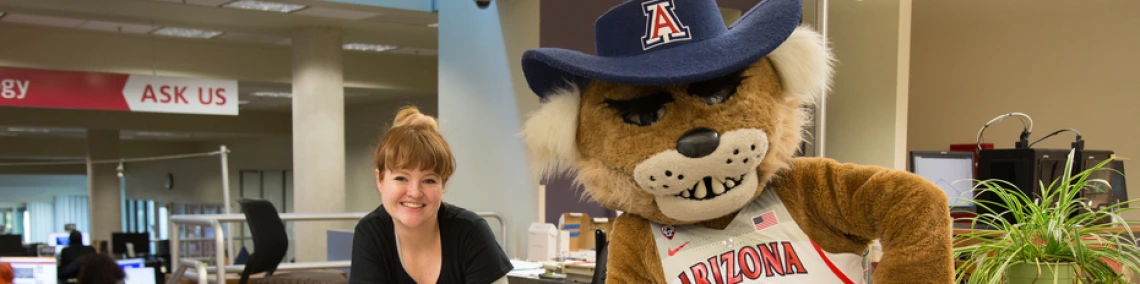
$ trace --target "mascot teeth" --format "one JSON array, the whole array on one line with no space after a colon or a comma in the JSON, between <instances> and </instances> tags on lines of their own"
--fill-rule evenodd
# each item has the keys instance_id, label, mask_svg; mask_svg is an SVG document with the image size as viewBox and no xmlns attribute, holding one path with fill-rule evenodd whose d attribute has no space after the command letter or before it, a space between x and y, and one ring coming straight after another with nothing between
<instances>
[{"instance_id":1,"label":"mascot teeth","mask_svg":"<svg viewBox=\"0 0 1140 284\"><path fill-rule=\"evenodd\" d=\"M717 180L707 176L700 180L690 188L679 193L676 196L691 200L705 200L714 198L723 195L733 189L740 184L747 174L746 174L736 178L725 177L723 181Z\"/></svg>"}]
</instances>

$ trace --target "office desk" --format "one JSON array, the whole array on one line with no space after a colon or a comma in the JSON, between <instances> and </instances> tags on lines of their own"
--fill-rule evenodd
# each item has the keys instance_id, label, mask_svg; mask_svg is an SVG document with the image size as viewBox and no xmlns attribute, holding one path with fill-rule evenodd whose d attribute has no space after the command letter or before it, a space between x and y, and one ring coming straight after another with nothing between
<instances>
[{"instance_id":1,"label":"office desk","mask_svg":"<svg viewBox=\"0 0 1140 284\"><path fill-rule=\"evenodd\" d=\"M563 279L548 279L519 277L509 276L509 283L514 284L554 284L577 283L575 282Z\"/></svg>"}]
</instances>

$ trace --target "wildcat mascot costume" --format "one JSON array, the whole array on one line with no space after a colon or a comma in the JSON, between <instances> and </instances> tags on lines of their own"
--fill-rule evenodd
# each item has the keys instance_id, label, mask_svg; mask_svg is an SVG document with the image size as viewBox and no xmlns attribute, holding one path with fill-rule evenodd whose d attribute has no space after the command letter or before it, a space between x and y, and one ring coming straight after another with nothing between
<instances>
[{"instance_id":1,"label":"wildcat mascot costume","mask_svg":"<svg viewBox=\"0 0 1140 284\"><path fill-rule=\"evenodd\" d=\"M916 175L886 168L840 163L824 158L794 158L803 138L803 126L811 119L805 108L819 101L831 82L833 58L819 33L800 25L802 0L763 0L728 28L713 0L640 0L621 3L596 20L596 56L563 49L543 48L526 51L522 64L529 86L542 99L541 107L526 120L522 134L538 176L573 172L589 197L605 207L625 212L616 219L608 247L607 282L705 284L752 283L861 283L865 274L861 257L874 239L882 242L884 254L873 275L874 283L953 283L951 224L946 196L938 187Z\"/></svg>"}]
</instances>

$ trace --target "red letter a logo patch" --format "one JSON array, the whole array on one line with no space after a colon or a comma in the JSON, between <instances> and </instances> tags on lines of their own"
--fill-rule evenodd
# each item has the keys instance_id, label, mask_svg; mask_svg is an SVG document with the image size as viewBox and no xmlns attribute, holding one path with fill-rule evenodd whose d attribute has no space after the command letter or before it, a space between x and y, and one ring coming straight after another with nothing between
<instances>
[{"instance_id":1,"label":"red letter a logo patch","mask_svg":"<svg viewBox=\"0 0 1140 284\"><path fill-rule=\"evenodd\" d=\"M647 50L668 43L692 39L688 27L683 24L678 18L675 13L673 0L650 0L642 3L643 8L642 11L646 19L646 29L642 39L643 50Z\"/></svg>"}]
</instances>

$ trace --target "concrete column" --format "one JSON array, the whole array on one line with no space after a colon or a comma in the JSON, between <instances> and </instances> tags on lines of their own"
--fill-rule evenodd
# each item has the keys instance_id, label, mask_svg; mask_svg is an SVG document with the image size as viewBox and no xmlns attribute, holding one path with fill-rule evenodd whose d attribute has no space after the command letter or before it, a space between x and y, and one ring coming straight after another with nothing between
<instances>
[{"instance_id":1,"label":"concrete column","mask_svg":"<svg viewBox=\"0 0 1140 284\"><path fill-rule=\"evenodd\" d=\"M292 43L293 51L293 75L292 134L295 213L343 212L345 207L345 157L344 102L342 56L342 31L334 28L304 28L295 32ZM295 224L295 250L298 261L323 261L326 257L326 230L339 227L336 222L300 222Z\"/></svg>"},{"instance_id":2,"label":"concrete column","mask_svg":"<svg viewBox=\"0 0 1140 284\"><path fill-rule=\"evenodd\" d=\"M518 135L524 114L537 106L537 100L525 85L519 65L522 51L538 46L538 33L539 1L493 1L489 8L479 9L472 1L439 1L439 112L443 134L451 146L458 164L456 174L449 180L443 200L477 212L496 212L508 218L508 232L500 232L495 221L488 221L497 235L507 234L509 241L504 247L510 256L524 256L527 227L538 219L537 185L529 178L524 144Z\"/></svg>"},{"instance_id":3,"label":"concrete column","mask_svg":"<svg viewBox=\"0 0 1140 284\"><path fill-rule=\"evenodd\" d=\"M907 113L910 52L910 30L911 0L896 1L829 1L828 34L838 61L833 88L827 99L826 117L825 156L839 161L875 165L904 170L906 159Z\"/></svg>"},{"instance_id":4,"label":"concrete column","mask_svg":"<svg viewBox=\"0 0 1140 284\"><path fill-rule=\"evenodd\" d=\"M100 130L88 129L87 134L87 156L88 160L87 171L89 206L90 237L92 244L97 246L98 242L104 240L110 242L112 232L122 231L122 201L120 179L117 175L116 164L92 164L92 160L112 160L120 158L119 130ZM57 230L63 228L52 228Z\"/></svg>"}]
</instances>

